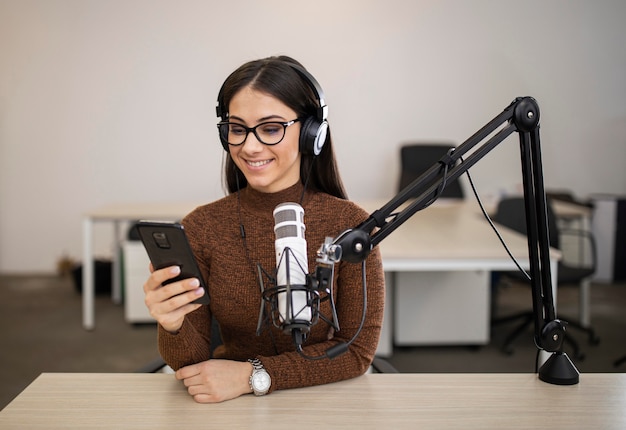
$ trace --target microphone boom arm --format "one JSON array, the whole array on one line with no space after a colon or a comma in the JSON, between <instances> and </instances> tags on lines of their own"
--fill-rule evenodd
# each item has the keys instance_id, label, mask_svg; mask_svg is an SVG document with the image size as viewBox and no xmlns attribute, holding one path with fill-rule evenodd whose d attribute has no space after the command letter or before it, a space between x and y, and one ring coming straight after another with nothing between
<instances>
[{"instance_id":1,"label":"microphone boom arm","mask_svg":"<svg viewBox=\"0 0 626 430\"><path fill-rule=\"evenodd\" d=\"M562 349L566 323L556 318L551 282L547 209L543 178L539 130L539 106L533 97L518 97L498 115L459 146L454 148L383 206L371 214L369 218L355 228L344 231L333 241L333 245L340 248L339 258L352 263L359 263L366 259L372 249L416 213L434 202L448 183L456 180L506 138L514 132L519 132L520 149L527 232L534 319L535 341L538 348L553 353L538 371L539 378L545 382L561 385L573 385L579 382L579 373ZM410 199L414 199L400 212L394 212ZM328 257L339 261L335 255Z\"/></svg>"}]
</instances>

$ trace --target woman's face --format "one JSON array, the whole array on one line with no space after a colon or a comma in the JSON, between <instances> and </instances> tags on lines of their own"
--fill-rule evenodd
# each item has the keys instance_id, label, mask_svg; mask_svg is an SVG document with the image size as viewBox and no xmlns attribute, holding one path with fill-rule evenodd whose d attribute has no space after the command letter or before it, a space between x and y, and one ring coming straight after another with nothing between
<instances>
[{"instance_id":1,"label":"woman's face","mask_svg":"<svg viewBox=\"0 0 626 430\"><path fill-rule=\"evenodd\" d=\"M254 133L250 132L242 145L229 147L230 154L234 162L245 176L249 185L256 190L268 193L278 192L295 184L300 180L300 169L301 155L299 151L300 122L297 122L285 129L285 136L281 142L271 146L263 144L257 139ZM240 123L250 128L267 121L288 122L297 118L296 113L281 101L267 94L253 89L248 86L243 88L232 97L229 106L229 121Z\"/></svg>"}]
</instances>

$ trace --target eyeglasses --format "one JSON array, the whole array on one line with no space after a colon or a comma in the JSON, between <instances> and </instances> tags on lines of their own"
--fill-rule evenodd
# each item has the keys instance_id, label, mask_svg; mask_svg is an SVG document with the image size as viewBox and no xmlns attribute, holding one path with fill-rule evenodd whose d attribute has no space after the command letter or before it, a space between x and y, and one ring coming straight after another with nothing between
<instances>
[{"instance_id":1,"label":"eyeglasses","mask_svg":"<svg viewBox=\"0 0 626 430\"><path fill-rule=\"evenodd\" d=\"M238 123L230 122L221 122L217 124L221 140L232 146L238 146L243 144L251 131L261 143L267 145L276 145L282 141L286 132L286 128L299 121L299 119L295 119L287 122L264 122L250 128Z\"/></svg>"}]
</instances>

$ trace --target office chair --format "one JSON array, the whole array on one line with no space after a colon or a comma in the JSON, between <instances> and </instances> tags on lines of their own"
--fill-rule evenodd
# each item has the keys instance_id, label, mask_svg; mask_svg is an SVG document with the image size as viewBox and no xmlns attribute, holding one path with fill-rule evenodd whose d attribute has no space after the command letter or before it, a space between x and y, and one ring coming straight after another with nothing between
<instances>
[{"instance_id":1,"label":"office chair","mask_svg":"<svg viewBox=\"0 0 626 430\"><path fill-rule=\"evenodd\" d=\"M561 318L568 322L568 326L587 333L589 343L593 345L598 344L599 340L589 322L588 309L588 291L590 284L590 278L596 270L596 260L595 241L590 232L568 229L559 229L557 223L555 215L549 200L547 208L550 247L560 249L560 238L569 235L576 236L587 243L591 254L591 262L587 265L573 265L562 259L558 262L557 285L562 286L570 284L577 284L581 291L579 302L580 320L563 317ZM491 218L496 222L522 234L526 235L525 206L523 197L514 197L502 199L498 205L497 213ZM534 319L532 310L512 315L493 319L492 326L521 319L522 323L506 338L502 347L503 352L510 354L514 351L511 346L514 340L520 335L532 324ZM565 339L574 350L573 356L581 360L585 357L580 351L578 345L569 335ZM501 275L520 281L528 282L525 276L518 272L500 272Z\"/></svg>"},{"instance_id":2,"label":"office chair","mask_svg":"<svg viewBox=\"0 0 626 430\"><path fill-rule=\"evenodd\" d=\"M162 358L159 357L145 364L135 371L135 373L159 373L170 370ZM391 363L381 357L375 356L370 369L377 373L400 373ZM218 324L214 317L212 320L211 345L210 355L213 356L214 349L223 343L222 342Z\"/></svg>"},{"instance_id":3,"label":"office chair","mask_svg":"<svg viewBox=\"0 0 626 430\"><path fill-rule=\"evenodd\" d=\"M593 203L588 200L582 200L575 197L573 192L567 189L554 189L550 190L546 190L545 193L548 200L563 202L580 207L591 209L593 208ZM570 216L559 216L557 221L558 225L561 229L571 229L581 218L577 215ZM578 248L581 253L584 252L584 242L581 242L582 238L578 235L577 239L579 239Z\"/></svg>"},{"instance_id":4,"label":"office chair","mask_svg":"<svg viewBox=\"0 0 626 430\"><path fill-rule=\"evenodd\" d=\"M400 150L401 169L399 185L398 191L402 190L414 180L439 161L450 149L455 147L455 144L443 143L426 144L416 143L403 145ZM453 182L449 182L440 197L445 198L452 198L461 199L465 197L459 180Z\"/></svg>"},{"instance_id":5,"label":"office chair","mask_svg":"<svg viewBox=\"0 0 626 430\"><path fill-rule=\"evenodd\" d=\"M593 207L593 203L588 200L582 200L576 197L573 192L567 189L546 189L545 192L547 198L553 200L558 200L577 205L589 207Z\"/></svg>"}]
</instances>

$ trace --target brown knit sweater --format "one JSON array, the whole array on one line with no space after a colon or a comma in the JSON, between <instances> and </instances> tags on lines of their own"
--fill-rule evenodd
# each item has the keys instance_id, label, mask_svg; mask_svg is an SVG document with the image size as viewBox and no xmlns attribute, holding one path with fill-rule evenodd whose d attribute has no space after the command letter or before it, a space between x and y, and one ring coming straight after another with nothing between
<instances>
[{"instance_id":1,"label":"brown knit sweater","mask_svg":"<svg viewBox=\"0 0 626 430\"><path fill-rule=\"evenodd\" d=\"M373 359L377 346L383 317L384 297L384 277L381 258L377 247L367 258L367 311L365 324L358 338L350 345L348 352L333 359L309 360L296 353L291 336L271 325L257 337L256 330L262 294L255 275L257 262L270 274L275 271L274 228L273 210L280 202L300 202L303 185L297 184L281 192L269 194L258 192L247 186L239 194L240 204L236 193L196 209L184 218L183 223L197 259L208 285L211 303L186 316L179 333L171 334L160 328L158 339L160 353L166 362L175 369L209 359L210 352L211 315L219 322L223 344L214 352L214 357L242 361L258 357L272 378L271 391L299 387L323 384L355 377L364 373ZM362 286L361 265L341 261L335 268L334 294L340 331L335 332L321 319L313 326L302 348L309 357L323 355L326 350L340 341L348 342L359 327L362 314ZM302 204L304 208L309 271L314 271L316 252L327 236L335 237L347 228L354 227L367 218L368 214L352 202L336 198L326 194L307 191ZM329 302L325 300L320 307L324 315L331 316ZM245 249L241 234L239 211L246 236Z\"/></svg>"}]
</instances>

